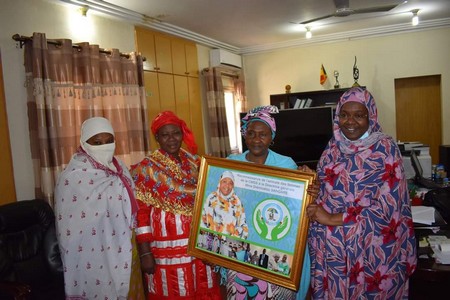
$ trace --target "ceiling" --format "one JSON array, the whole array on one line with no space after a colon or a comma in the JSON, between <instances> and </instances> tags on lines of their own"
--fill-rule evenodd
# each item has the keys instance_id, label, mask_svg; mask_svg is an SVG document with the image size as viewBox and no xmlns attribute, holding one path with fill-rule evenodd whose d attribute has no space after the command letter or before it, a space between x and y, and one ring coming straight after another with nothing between
<instances>
[{"instance_id":1,"label":"ceiling","mask_svg":"<svg viewBox=\"0 0 450 300\"><path fill-rule=\"evenodd\" d=\"M95 12L103 11L110 15L127 19L132 22L165 32L184 37L209 46L226 49L236 53L244 54L304 44L356 38L367 36L444 27L450 27L450 0L349 0L350 8L357 9L387 5L399 4L388 12L356 14L344 17L332 17L307 24L312 32L312 39L305 39L306 26L297 23L334 13L336 8L333 0L105 0L59 0L68 3L88 6ZM420 25L412 27L411 22L413 9L419 9Z\"/></svg>"}]
</instances>

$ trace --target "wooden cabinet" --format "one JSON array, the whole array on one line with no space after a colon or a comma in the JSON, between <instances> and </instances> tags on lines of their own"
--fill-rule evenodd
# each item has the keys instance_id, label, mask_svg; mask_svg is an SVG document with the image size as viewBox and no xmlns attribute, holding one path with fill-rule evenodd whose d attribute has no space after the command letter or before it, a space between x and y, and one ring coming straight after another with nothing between
<instances>
[{"instance_id":1,"label":"wooden cabinet","mask_svg":"<svg viewBox=\"0 0 450 300\"><path fill-rule=\"evenodd\" d=\"M187 75L191 77L199 77L198 56L196 44L192 43L186 43L185 45L186 65Z\"/></svg>"},{"instance_id":2,"label":"wooden cabinet","mask_svg":"<svg viewBox=\"0 0 450 300\"><path fill-rule=\"evenodd\" d=\"M149 124L151 127L151 122L161 111L170 110L175 112L175 94L173 76L172 74L159 73L155 72L144 71L144 82L146 95L147 105L147 109ZM157 149L158 145L153 135L151 135L150 142L151 150Z\"/></svg>"},{"instance_id":3,"label":"wooden cabinet","mask_svg":"<svg viewBox=\"0 0 450 300\"><path fill-rule=\"evenodd\" d=\"M190 115L191 129L195 134L200 132L203 134L198 134L195 136L198 147L198 153L206 154L205 141L205 137L203 133L203 127L202 116L203 114L201 102L196 99L201 99L200 82L199 78L193 77L188 77L189 100L190 110Z\"/></svg>"},{"instance_id":4,"label":"wooden cabinet","mask_svg":"<svg viewBox=\"0 0 450 300\"><path fill-rule=\"evenodd\" d=\"M145 28L136 27L135 31L135 35L137 43L137 51L141 53L146 59L144 63L144 70L149 71L163 72L168 73L172 73L172 61L171 44L170 37L144 29Z\"/></svg>"},{"instance_id":5,"label":"wooden cabinet","mask_svg":"<svg viewBox=\"0 0 450 300\"><path fill-rule=\"evenodd\" d=\"M141 53L145 57L144 66L144 70L151 71L157 71L155 47L154 33L139 27L135 27L135 40L140 41L137 45L137 51Z\"/></svg>"},{"instance_id":6,"label":"wooden cabinet","mask_svg":"<svg viewBox=\"0 0 450 300\"><path fill-rule=\"evenodd\" d=\"M186 57L184 43L182 40L176 40L176 39L172 41L171 46L172 57L173 65L173 74L182 75L187 76L188 74L186 67Z\"/></svg>"},{"instance_id":7,"label":"wooden cabinet","mask_svg":"<svg viewBox=\"0 0 450 300\"><path fill-rule=\"evenodd\" d=\"M181 118L190 124L191 115L190 111L189 92L188 81L186 76L174 75L175 98L176 104L176 114Z\"/></svg>"},{"instance_id":8,"label":"wooden cabinet","mask_svg":"<svg viewBox=\"0 0 450 300\"><path fill-rule=\"evenodd\" d=\"M158 74L158 79L159 93L160 97L158 106L159 106L161 111L169 110L175 112L176 112L176 102L175 97L174 80L174 76L171 74Z\"/></svg>"},{"instance_id":9,"label":"wooden cabinet","mask_svg":"<svg viewBox=\"0 0 450 300\"><path fill-rule=\"evenodd\" d=\"M150 139L150 146L151 150L155 150L157 146L157 143L151 131L151 122L157 115L161 110L159 104L160 94L159 96L158 74L154 72L144 71L144 82L146 98L147 106L147 114L149 123Z\"/></svg>"},{"instance_id":10,"label":"wooden cabinet","mask_svg":"<svg viewBox=\"0 0 450 300\"><path fill-rule=\"evenodd\" d=\"M171 44L172 46L173 73L174 74L195 77L199 76L198 66L198 62L197 49L195 43L185 41L178 39L174 39Z\"/></svg>"},{"instance_id":11,"label":"wooden cabinet","mask_svg":"<svg viewBox=\"0 0 450 300\"><path fill-rule=\"evenodd\" d=\"M177 115L184 120L188 124L190 124L190 129L194 132L199 154L200 153L205 153L204 138L203 134L199 135L198 132L203 132L202 111L201 102L197 100L200 99L200 83L198 78L174 75L176 110Z\"/></svg>"},{"instance_id":12,"label":"wooden cabinet","mask_svg":"<svg viewBox=\"0 0 450 300\"><path fill-rule=\"evenodd\" d=\"M145 72L144 77L149 121L150 125L152 121L160 111L171 110L184 120L194 133L199 150L198 154L205 154L204 137L200 88L197 51L196 44L190 41L168 35L155 32L144 28L136 27L136 48L147 59L144 63L144 68ZM153 136L150 141L151 149L155 150L158 146Z\"/></svg>"},{"instance_id":13,"label":"wooden cabinet","mask_svg":"<svg viewBox=\"0 0 450 300\"><path fill-rule=\"evenodd\" d=\"M274 105L281 109L293 108L297 99L312 99L310 107L327 106L335 106L344 92L350 88L343 88L341 89L326 90L314 91L300 92L270 95L270 101L271 105Z\"/></svg>"},{"instance_id":14,"label":"wooden cabinet","mask_svg":"<svg viewBox=\"0 0 450 300\"><path fill-rule=\"evenodd\" d=\"M155 45L156 65L157 63L156 71L160 72L169 73L173 72L172 58L171 47L171 40L168 36L160 34L155 34L154 38L155 40Z\"/></svg>"}]
</instances>

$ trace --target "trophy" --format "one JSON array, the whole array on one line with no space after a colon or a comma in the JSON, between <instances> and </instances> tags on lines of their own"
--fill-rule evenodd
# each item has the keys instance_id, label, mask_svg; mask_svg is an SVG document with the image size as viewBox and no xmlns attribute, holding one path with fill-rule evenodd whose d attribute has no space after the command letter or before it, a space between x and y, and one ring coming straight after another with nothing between
<instances>
[{"instance_id":1,"label":"trophy","mask_svg":"<svg viewBox=\"0 0 450 300\"><path fill-rule=\"evenodd\" d=\"M338 89L340 86L338 79L339 73L336 69L334 72L334 75L336 82L334 86L335 89Z\"/></svg>"},{"instance_id":2,"label":"trophy","mask_svg":"<svg viewBox=\"0 0 450 300\"><path fill-rule=\"evenodd\" d=\"M291 91L291 87L288 83L285 87L285 91L286 93L290 93Z\"/></svg>"},{"instance_id":3,"label":"trophy","mask_svg":"<svg viewBox=\"0 0 450 300\"><path fill-rule=\"evenodd\" d=\"M353 68L353 77L355 81L353 85L353 87L359 87L360 85L358 84L359 74L359 70L356 65L357 59L355 55L355 62Z\"/></svg>"}]
</instances>

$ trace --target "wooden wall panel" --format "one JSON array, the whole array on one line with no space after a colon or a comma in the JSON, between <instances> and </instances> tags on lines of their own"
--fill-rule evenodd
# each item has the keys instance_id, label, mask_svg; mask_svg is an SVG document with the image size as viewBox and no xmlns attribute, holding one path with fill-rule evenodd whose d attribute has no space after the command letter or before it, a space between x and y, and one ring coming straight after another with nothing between
<instances>
[{"instance_id":1,"label":"wooden wall panel","mask_svg":"<svg viewBox=\"0 0 450 300\"><path fill-rule=\"evenodd\" d=\"M0 162L0 205L17 201L16 200L16 196L14 179L12 157L10 143L8 124L8 120L6 108L6 102L5 98L2 68L1 55L0 51L0 153L1 157Z\"/></svg>"}]
</instances>

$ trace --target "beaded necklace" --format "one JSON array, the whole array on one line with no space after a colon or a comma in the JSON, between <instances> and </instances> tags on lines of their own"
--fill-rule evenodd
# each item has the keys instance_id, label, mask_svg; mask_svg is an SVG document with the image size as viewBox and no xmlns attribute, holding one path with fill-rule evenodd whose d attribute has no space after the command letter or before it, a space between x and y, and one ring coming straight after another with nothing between
<instances>
[{"instance_id":1,"label":"beaded necklace","mask_svg":"<svg viewBox=\"0 0 450 300\"><path fill-rule=\"evenodd\" d=\"M192 216L194 199L194 194L187 193L182 189L178 189L174 186L170 186L169 183L174 181L168 180L165 182L157 181L151 176L144 176L144 179L136 185L136 197L147 204L161 209L165 211L177 214L181 214L187 216ZM172 156L160 149L152 153L149 157L150 161L154 163L155 167L160 168L168 179L174 179L180 187L185 184L195 185L197 182L197 173L198 167L197 160L193 160L186 151L180 148L180 154L181 163Z\"/></svg>"}]
</instances>

